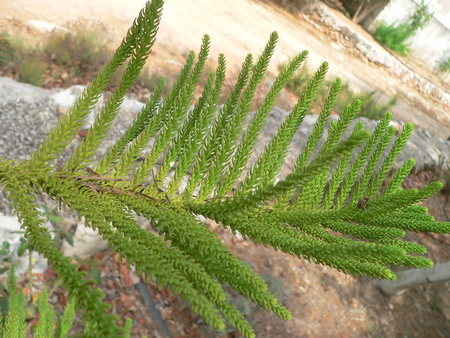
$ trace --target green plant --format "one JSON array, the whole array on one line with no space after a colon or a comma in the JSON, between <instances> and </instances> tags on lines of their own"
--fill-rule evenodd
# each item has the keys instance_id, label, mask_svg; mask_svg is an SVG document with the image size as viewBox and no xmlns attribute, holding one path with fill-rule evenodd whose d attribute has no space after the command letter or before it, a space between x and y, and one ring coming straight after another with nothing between
<instances>
[{"instance_id":1,"label":"green plant","mask_svg":"<svg viewBox=\"0 0 450 338\"><path fill-rule=\"evenodd\" d=\"M379 278L396 279L390 267L398 265L429 269L433 263L420 255L426 251L422 245L402 240L406 230L445 233L450 232L450 223L435 221L419 203L441 189L442 183L434 182L420 190L403 190L400 185L415 163L411 158L397 170L385 188L381 188L399 153L405 145L413 129L412 123L407 123L399 134L389 124L390 114L384 115L372 135L360 121L352 129L350 125L362 103L357 100L345 108L339 120L331 123L325 145L317 149L341 85L340 79L335 81L308 141L291 172L281 180L279 174L292 139L324 78L328 66L325 62L313 76L294 107L254 165L246 172L246 166L277 95L307 56L307 52L299 53L280 73L258 110L246 126L246 120L258 85L263 79L278 38L276 33L272 34L261 56L255 62L250 54L246 57L234 88L220 110L218 104L225 75L225 56L220 54L216 72L209 75L200 98L194 108L190 109L209 50L210 40L205 35L196 63L194 52L190 53L180 75L167 95L162 96L164 82L160 77L156 89L130 127L96 164L93 158L115 118L125 94L139 74L154 42L161 15L163 1L152 0L140 13L110 61L27 161L0 160L0 183L4 188L33 248L47 258L79 310L83 309L84 321L94 336L117 337L124 331L102 301L103 291L94 288L83 272L57 249L43 223L35 195L45 195L84 218L86 224L99 232L110 246L147 278L156 277L160 286L169 286L171 291L179 293L206 322L219 330L225 328L225 320L249 338L254 336L253 330L239 311L227 301L222 285L227 285L282 318L289 319L291 315L268 290L266 283L234 255L197 216L209 218L253 241L318 264L327 265L346 273ZM128 58L128 63L119 86L105 104L83 141L63 165L54 164L71 141L99 99L114 73ZM141 228L135 219L136 214L149 218L161 237ZM136 162L148 145L150 149L142 161ZM344 133L351 128L351 134L347 139Z\"/></svg>"},{"instance_id":2,"label":"green plant","mask_svg":"<svg viewBox=\"0 0 450 338\"><path fill-rule=\"evenodd\" d=\"M19 81L22 82L31 84L35 86L42 87L45 81L45 72L47 68L47 64L40 60L35 60L30 57L28 57L20 63L18 70L19 72Z\"/></svg>"},{"instance_id":3,"label":"green plant","mask_svg":"<svg viewBox=\"0 0 450 338\"><path fill-rule=\"evenodd\" d=\"M443 313L442 305L438 295L434 292L433 291L431 298L429 306L431 311Z\"/></svg>"},{"instance_id":4,"label":"green plant","mask_svg":"<svg viewBox=\"0 0 450 338\"><path fill-rule=\"evenodd\" d=\"M57 247L60 247L63 239L65 239L69 244L73 246L73 239L70 233L63 228L56 225L56 223L62 220L57 214L57 208L50 209L46 206L43 206L44 211L42 213L46 222L50 221L56 229L48 231L55 233L52 239ZM28 240L24 236L19 238L20 243L17 248L16 251L18 257L22 257L28 249L28 269L30 288L32 291L32 276L33 264L32 249ZM13 253L11 250L11 244L7 241L3 241L0 251L0 261L1 259L0 274L1 274L9 270L13 260ZM19 230L21 231L14 231L13 233L25 235L25 231Z\"/></svg>"},{"instance_id":5,"label":"green plant","mask_svg":"<svg viewBox=\"0 0 450 338\"><path fill-rule=\"evenodd\" d=\"M2 62L2 56L8 60L7 66L13 73L18 75L19 81L28 83L38 86L43 86L45 82L45 75L65 81L69 80L79 82L96 73L102 68L111 54L110 50L106 47L106 41L99 32L90 31L86 28L75 27L70 33L60 32L54 32L44 38L45 43L41 44L15 36L4 39L0 35L0 62ZM3 41L7 42L7 44L2 44ZM2 53L4 48L5 53Z\"/></svg>"},{"instance_id":6,"label":"green plant","mask_svg":"<svg viewBox=\"0 0 450 338\"><path fill-rule=\"evenodd\" d=\"M0 66L10 61L9 44L8 34L7 34L3 32L1 33L0 34Z\"/></svg>"},{"instance_id":7,"label":"green plant","mask_svg":"<svg viewBox=\"0 0 450 338\"><path fill-rule=\"evenodd\" d=\"M100 286L101 284L101 272L99 268L99 263L97 260L89 258L83 259L77 256L75 256L75 261L81 266L82 270L87 272L87 276L93 281L95 285Z\"/></svg>"},{"instance_id":8,"label":"green plant","mask_svg":"<svg viewBox=\"0 0 450 338\"><path fill-rule=\"evenodd\" d=\"M81 27L75 27L75 30L70 32L56 32L50 35L43 47L48 60L58 66L62 67L67 72L69 77L76 76L82 78L100 71L112 54L106 45L106 41L99 32L95 32Z\"/></svg>"},{"instance_id":9,"label":"green plant","mask_svg":"<svg viewBox=\"0 0 450 338\"><path fill-rule=\"evenodd\" d=\"M409 27L407 23L402 24L398 26L394 24L387 25L384 23L380 23L376 28L374 35L375 39L382 43L384 45L390 48L395 51L401 55L406 55L410 50L409 45L404 42L410 37L409 32Z\"/></svg>"},{"instance_id":10,"label":"green plant","mask_svg":"<svg viewBox=\"0 0 450 338\"><path fill-rule=\"evenodd\" d=\"M428 13L427 7L424 2L424 0L422 0L419 9L417 9L409 20L399 25L393 24L387 25L384 23L380 23L376 28L374 36L378 41L400 54L403 55L410 51L409 46L406 42L406 40L415 35L417 31L424 27L429 20L433 17L433 13Z\"/></svg>"},{"instance_id":11,"label":"green plant","mask_svg":"<svg viewBox=\"0 0 450 338\"><path fill-rule=\"evenodd\" d=\"M156 89L158 85L159 80L159 76L155 73L149 74L148 73L144 75L140 74L137 80L136 79L136 83L152 92L154 92Z\"/></svg>"},{"instance_id":12,"label":"green plant","mask_svg":"<svg viewBox=\"0 0 450 338\"><path fill-rule=\"evenodd\" d=\"M306 63L302 65L302 66L298 68L294 74L290 77L286 83L285 87L297 95L299 95L307 85L311 78L313 74L310 70ZM283 63L278 66L278 70L281 71L286 68L288 63Z\"/></svg>"},{"instance_id":13,"label":"green plant","mask_svg":"<svg viewBox=\"0 0 450 338\"><path fill-rule=\"evenodd\" d=\"M23 237L19 238L20 243L17 249L17 256L22 257L28 249L28 264L29 286L32 299L33 281L32 273L33 267L33 263L34 261L32 255L32 250L27 239ZM4 258L3 263L4 267L1 269L1 273L5 272L9 270L13 260L12 261L13 254L10 250L10 243L4 240L3 245L3 249L8 248L5 250L0 250L0 256L2 252L6 253L6 257ZM26 231L16 231L12 233L20 234L24 234Z\"/></svg>"},{"instance_id":14,"label":"green plant","mask_svg":"<svg viewBox=\"0 0 450 338\"><path fill-rule=\"evenodd\" d=\"M439 70L442 72L450 72L450 58L448 58L447 61L442 62L439 66Z\"/></svg>"},{"instance_id":15,"label":"green plant","mask_svg":"<svg viewBox=\"0 0 450 338\"><path fill-rule=\"evenodd\" d=\"M359 98L362 102L361 106L361 110L357 116L361 116L370 119L374 120L378 120L382 118L386 111L388 111L394 106L395 106L398 100L398 95L394 95L386 104L380 104L378 100L374 98L376 91L374 91L369 93L363 92L359 94Z\"/></svg>"},{"instance_id":16,"label":"green plant","mask_svg":"<svg viewBox=\"0 0 450 338\"><path fill-rule=\"evenodd\" d=\"M256 325L259 321L257 310L261 310L260 305L254 303L248 298L244 296L234 289L227 285L223 287L228 301L238 310L251 326ZM289 290L285 284L285 279L280 277L278 278L270 273L261 273L260 276L267 285L268 291L274 295L278 302L284 304L289 299L290 295ZM224 329L221 330L209 329L216 335L222 336L237 331L232 325L228 324ZM248 264L249 268L252 268L252 264Z\"/></svg>"},{"instance_id":17,"label":"green plant","mask_svg":"<svg viewBox=\"0 0 450 338\"><path fill-rule=\"evenodd\" d=\"M17 289L14 266L12 265L8 275L8 294L3 294L2 300L6 300L6 310L4 315L0 312L0 338L19 337L27 337L26 319L32 319L36 315L35 311L29 311L31 305L26 305L25 297L22 288ZM32 330L33 337L56 337L60 338L69 336L69 332L73 324L75 316L75 303L73 299L70 299L62 316L58 315L56 321L54 308L49 302L49 295L47 289L46 288L40 293L38 302L39 322ZM126 335L129 336L131 326L130 319L127 323ZM92 336L88 328L84 332L85 336Z\"/></svg>"},{"instance_id":18,"label":"green plant","mask_svg":"<svg viewBox=\"0 0 450 338\"><path fill-rule=\"evenodd\" d=\"M16 36L9 36L8 39L7 52L8 58L7 67L11 69L18 77L19 81L32 84L36 86L43 86L45 78L44 76L47 68L47 64L43 58L41 50L38 44L30 42Z\"/></svg>"},{"instance_id":19,"label":"green plant","mask_svg":"<svg viewBox=\"0 0 450 338\"><path fill-rule=\"evenodd\" d=\"M0 273L1 274L9 270L13 255L10 249L10 242L8 241L3 241L2 244L0 251L0 258L1 262Z\"/></svg>"},{"instance_id":20,"label":"green plant","mask_svg":"<svg viewBox=\"0 0 450 338\"><path fill-rule=\"evenodd\" d=\"M429 13L428 10L428 6L426 5L425 4L424 0L421 0L419 7L414 13L409 22L410 37L411 36L413 36L416 32L424 27L429 21L433 16L433 13Z\"/></svg>"},{"instance_id":21,"label":"green plant","mask_svg":"<svg viewBox=\"0 0 450 338\"><path fill-rule=\"evenodd\" d=\"M10 266L13 261L13 253L11 250L11 246L10 242L6 241L3 241L2 246L0 250L1 264L3 265L0 269L0 273L3 273L9 270ZM20 243L17 249L17 256L21 257L22 256L23 256L25 252L28 248L28 243L26 239L22 237L19 239ZM21 231L17 231L13 233L23 234L25 232ZM32 258L31 255L31 250L29 260L31 265Z\"/></svg>"}]
</instances>

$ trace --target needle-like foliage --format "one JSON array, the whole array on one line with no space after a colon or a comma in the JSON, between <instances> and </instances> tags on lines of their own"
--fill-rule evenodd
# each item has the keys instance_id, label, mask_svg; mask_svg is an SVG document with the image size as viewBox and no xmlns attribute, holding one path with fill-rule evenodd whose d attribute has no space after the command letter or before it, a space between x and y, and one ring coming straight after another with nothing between
<instances>
[{"instance_id":1,"label":"needle-like foliage","mask_svg":"<svg viewBox=\"0 0 450 338\"><path fill-rule=\"evenodd\" d=\"M177 80L167 95L163 95L164 81L160 79L155 90L130 127L99 161L93 163L94 156L118 112L124 96L142 68L154 42L161 15L162 0L153 0L142 10L111 61L86 89L28 161L18 163L4 159L0 160L0 183L6 190L33 248L48 259L78 308L82 308L85 322L96 336L114 337L123 333L103 301L103 291L94 288L83 272L53 244L40 216L36 195L46 195L85 219L85 224L98 231L127 262L148 278L156 277L159 284L179 293L206 322L218 329L224 328L226 320L248 338L254 336L253 330L235 307L227 301L222 285L228 284L243 295L285 320L292 316L268 291L262 279L236 257L197 216L206 217L255 242L350 274L395 280L391 267L398 265L429 269L433 262L418 255L426 251L422 246L402 240L406 230L445 233L450 231L450 223L436 222L418 203L442 189L438 181L418 190L402 190L401 184L415 163L410 159L394 173L391 180L383 187L396 158L412 132L413 124L406 124L398 136L389 123L391 116L388 112L380 121L372 134L361 123L351 126L360 106L359 101L348 104L338 120L328 123L341 84L339 79L335 82L307 142L292 171L282 180L280 173L293 138L309 109L327 71L327 62L321 66L253 166L248 163L276 97L307 56L307 52L300 53L281 71L255 114L249 114L256 92L266 72L278 38L274 32L259 58L247 55L234 87L223 105L219 105L226 71L225 56L220 54L216 71L209 75L200 97L192 107L209 50L210 40L205 35L198 57L191 51ZM86 137L66 163L57 166L55 162L93 109L113 74L128 58L128 64L120 85L103 107ZM159 236L140 227L136 220L136 214L148 218L159 232ZM322 146L318 146L325 132L327 136Z\"/></svg>"},{"instance_id":2,"label":"needle-like foliage","mask_svg":"<svg viewBox=\"0 0 450 338\"><path fill-rule=\"evenodd\" d=\"M46 337L65 338L69 336L69 332L75 319L75 304L74 299L70 299L66 306L65 310L62 316L58 316L57 323L53 306L49 302L49 297L47 288L45 288L39 295L38 309L39 315L39 320L33 331L33 337ZM19 338L27 336L25 297L22 288L17 288L14 264L12 264L8 274L8 291L9 297L7 307L7 313L4 319L0 314L0 338L4 338L15 337ZM85 326L84 336L91 337L97 333L90 330L90 325ZM125 336L128 336L131 328L129 325L131 320L127 320L128 325L125 329Z\"/></svg>"}]
</instances>

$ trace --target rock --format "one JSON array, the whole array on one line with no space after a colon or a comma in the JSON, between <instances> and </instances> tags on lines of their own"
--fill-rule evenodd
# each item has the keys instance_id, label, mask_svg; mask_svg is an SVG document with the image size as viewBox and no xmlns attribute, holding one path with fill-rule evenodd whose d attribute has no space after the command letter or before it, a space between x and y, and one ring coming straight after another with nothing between
<instances>
[{"instance_id":1,"label":"rock","mask_svg":"<svg viewBox=\"0 0 450 338\"><path fill-rule=\"evenodd\" d=\"M65 90L56 92L55 94L51 95L51 99L58 105L66 109L72 107L76 100L82 93L87 86L75 85ZM94 109L91 113L87 118L81 130L87 130L93 124L95 120L95 116L100 112L101 108L104 103L103 95L99 100Z\"/></svg>"},{"instance_id":2,"label":"rock","mask_svg":"<svg viewBox=\"0 0 450 338\"><path fill-rule=\"evenodd\" d=\"M400 294L407 289L412 287L416 287L420 285L428 285L431 283L445 282L450 280L450 262L444 262L446 263L436 264L430 269L425 270L417 269L412 269L396 272L397 278L395 281L383 280L374 280L374 285L380 289L386 296L392 296Z\"/></svg>"},{"instance_id":3,"label":"rock","mask_svg":"<svg viewBox=\"0 0 450 338\"><path fill-rule=\"evenodd\" d=\"M43 33L47 33L58 30L63 30L67 31L68 30L56 24L50 22L39 20L29 20L27 23L29 26Z\"/></svg>"},{"instance_id":4,"label":"rock","mask_svg":"<svg viewBox=\"0 0 450 338\"><path fill-rule=\"evenodd\" d=\"M405 161L409 158L414 158L416 162L413 172L417 173L427 169L441 167L445 170L450 169L450 142L431 134L427 131L422 129L416 129L412 134L410 139L405 148L399 156L397 162L399 164Z\"/></svg>"},{"instance_id":5,"label":"rock","mask_svg":"<svg viewBox=\"0 0 450 338\"><path fill-rule=\"evenodd\" d=\"M145 104L139 101L131 99L125 99L123 103L122 102L121 110L134 113L140 112L141 110L145 105Z\"/></svg>"},{"instance_id":6,"label":"rock","mask_svg":"<svg viewBox=\"0 0 450 338\"><path fill-rule=\"evenodd\" d=\"M53 99L56 104L66 109L72 107L76 100L82 93L86 86L76 85L75 85L71 87L63 90L57 90L56 94L51 95L51 99Z\"/></svg>"},{"instance_id":7,"label":"rock","mask_svg":"<svg viewBox=\"0 0 450 338\"><path fill-rule=\"evenodd\" d=\"M15 160L26 160L55 125L59 117L58 107L50 98L48 91L26 84L22 84L10 79L0 78L0 157L4 157Z\"/></svg>"},{"instance_id":8,"label":"rock","mask_svg":"<svg viewBox=\"0 0 450 338\"><path fill-rule=\"evenodd\" d=\"M72 247L67 241L63 241L61 248L65 255L70 257L74 257L76 256L82 259L86 259L90 257L95 253L100 252L104 250L108 247L108 243L98 234L98 232L89 227L84 226L81 222L77 227L75 234L73 236L73 240L74 244Z\"/></svg>"},{"instance_id":9,"label":"rock","mask_svg":"<svg viewBox=\"0 0 450 338\"><path fill-rule=\"evenodd\" d=\"M23 238L21 226L16 216L10 216L0 215L0 248L3 242L9 242L10 246L9 251L11 253L12 261L15 265L16 276L20 278L26 273L29 268L29 260L28 251L26 251L24 255L20 257L17 254L17 250L21 242L21 238ZM46 259L36 252L32 252L33 261L33 273L42 273L46 270L48 265ZM0 280L4 282L7 278L7 272L0 274ZM7 257L0 255L1 260Z\"/></svg>"},{"instance_id":10,"label":"rock","mask_svg":"<svg viewBox=\"0 0 450 338\"><path fill-rule=\"evenodd\" d=\"M13 103L22 102L26 104L39 104L48 101L48 93L44 90L40 88L35 87L31 85L17 82L9 78L0 78L0 106L9 105L7 104Z\"/></svg>"}]
</instances>

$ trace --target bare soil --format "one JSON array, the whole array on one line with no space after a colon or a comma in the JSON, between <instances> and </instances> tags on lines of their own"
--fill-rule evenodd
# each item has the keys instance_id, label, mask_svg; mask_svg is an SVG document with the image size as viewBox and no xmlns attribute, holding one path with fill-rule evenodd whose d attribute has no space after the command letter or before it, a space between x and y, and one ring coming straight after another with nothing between
<instances>
[{"instance_id":1,"label":"bare soil","mask_svg":"<svg viewBox=\"0 0 450 338\"><path fill-rule=\"evenodd\" d=\"M270 72L277 73L277 65L303 49L310 50L309 67L315 67L325 60L330 61L330 71L333 76L341 76L355 88L381 91L386 96L400 94L400 101L393 111L395 117L401 120L410 121L445 138L450 135L450 123L448 109L431 97L427 97L393 77L385 68L369 62L336 32L319 23L313 13L308 17L291 13L269 3L246 0L237 1L175 0L166 3L159 33L150 63L149 73L175 73L181 68L188 50L198 51L203 33L209 33L212 39L211 54L212 64L220 51L226 54L229 76L234 77L247 53L259 53L263 48L271 32L277 30L281 36ZM374 287L370 279L348 276L326 267L318 266L239 239L219 227L216 231L239 257L253 266L257 272L266 276L274 291L293 314L293 319L286 323L257 307L238 300L246 308L247 317L253 323L258 337L447 337L450 333L450 283L443 283L412 288L397 296L388 299ZM117 44L144 3L142 0L108 1L70 0L59 2L48 0L3 0L0 16L6 24L19 21L26 25L32 19L48 21L63 26L69 21L81 19L98 20L110 35L112 44ZM115 313L132 317L134 321L133 336L160 336L157 327L141 302L129 279L130 272L111 255L96 255L102 274L102 284ZM148 288L169 329L174 337L240 337L236 332L219 333L211 331L176 295L172 295L166 290L158 291L154 283L149 283ZM408 234L409 238L430 248L427 256L440 263L450 259L450 237L430 234ZM436 219L448 221L446 213L447 195L441 193L426 202ZM405 59L409 66L448 89L449 84L413 60ZM437 178L435 172L424 172L408 179L410 187L424 184ZM55 304L64 305L64 295L56 293L53 298ZM28 27L26 34L37 35L36 31ZM43 280L52 276L50 270L46 276L35 276ZM284 98L292 103L293 97L287 93Z\"/></svg>"}]
</instances>

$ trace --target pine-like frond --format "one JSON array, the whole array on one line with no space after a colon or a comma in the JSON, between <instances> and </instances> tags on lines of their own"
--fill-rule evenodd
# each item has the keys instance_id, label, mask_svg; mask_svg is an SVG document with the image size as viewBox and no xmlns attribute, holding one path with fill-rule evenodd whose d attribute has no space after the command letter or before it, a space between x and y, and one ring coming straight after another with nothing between
<instances>
[{"instance_id":1,"label":"pine-like frond","mask_svg":"<svg viewBox=\"0 0 450 338\"><path fill-rule=\"evenodd\" d=\"M59 275L77 310L82 308L88 334L116 337L124 332L102 301L103 293L85 279L85 274L55 247L39 216L36 194L48 196L85 219L85 225L98 231L110 246L147 278L156 277L159 284L179 293L208 324L220 329L228 322L248 337L254 337L253 331L240 312L227 301L222 285L226 284L283 319L290 319L290 313L270 294L264 281L234 255L198 216L206 217L255 242L350 274L389 279L396 278L390 267L398 265L427 268L433 263L419 255L426 253L423 246L403 240L406 230L450 233L450 223L436 222L418 203L436 193L442 185L435 182L419 190L403 190L401 184L414 165L414 160L409 160L392 173L394 162L412 132L412 124L406 124L399 134L389 124L391 114L385 114L371 134L362 122L352 123L362 103L358 100L348 105L337 120L329 123L330 114L341 85L340 79L335 82L302 152L296 160L293 170L282 179L280 174L291 143L327 72L328 64L324 63L312 78L292 110L251 167L249 160L277 96L307 55L305 51L296 56L277 77L259 108L253 115L250 111L257 89L266 72L278 38L274 32L255 65L252 54L247 56L229 97L220 105L226 70L225 55L219 55L217 69L207 77L201 96L192 107L210 50L210 39L205 35L198 57L191 51L176 81L167 95L163 95L164 83L161 77L154 92L126 132L96 164L91 162L119 110L126 91L132 85L150 52L161 16L162 0L153 0L142 10L111 61L89 86L28 161L19 163L0 158L0 183L4 188L33 248L47 258ZM61 167L52 163L69 143L102 94L112 75L128 59L130 59L120 85L102 109L86 137L69 160ZM159 235L144 230L133 217L137 214L149 219ZM391 171L393 176L382 189Z\"/></svg>"},{"instance_id":2,"label":"pine-like frond","mask_svg":"<svg viewBox=\"0 0 450 338\"><path fill-rule=\"evenodd\" d=\"M0 332L0 337L25 337L26 331L26 326L24 309L25 305L25 297L21 288L17 290L15 271L14 264L10 268L8 275L8 289L9 295L8 310L5 319L2 332Z\"/></svg>"},{"instance_id":3,"label":"pine-like frond","mask_svg":"<svg viewBox=\"0 0 450 338\"><path fill-rule=\"evenodd\" d=\"M56 329L55 336L59 338L64 338L69 336L69 332L71 327L72 327L75 317L76 313L75 312L75 303L73 298L68 301L63 315L58 322L57 328Z\"/></svg>"},{"instance_id":4,"label":"pine-like frond","mask_svg":"<svg viewBox=\"0 0 450 338\"><path fill-rule=\"evenodd\" d=\"M59 120L57 126L54 128L32 156L29 162L32 169L48 170L47 164L58 157L61 152L68 144L82 126L85 120L92 111L94 107L103 93L112 76L117 70L132 54L143 37L147 41L147 36L144 37L145 33L154 38L157 30L163 4L162 0L148 2L135 21L111 60L104 69L91 83L84 91L76 101L73 107L69 109L64 117ZM85 149L83 156L88 156L96 149ZM103 115L113 116L114 112L107 112ZM143 58L145 53L136 55L139 58ZM84 162L85 158L78 159ZM151 28L145 32L146 28ZM103 121L98 121L98 125ZM101 137L99 134L95 137Z\"/></svg>"},{"instance_id":5,"label":"pine-like frond","mask_svg":"<svg viewBox=\"0 0 450 338\"><path fill-rule=\"evenodd\" d=\"M39 322L35 329L35 337L49 337L53 336L54 311L52 306L48 302L48 293L47 288L43 288L45 289L40 293L39 298L39 311L40 315Z\"/></svg>"},{"instance_id":6,"label":"pine-like frond","mask_svg":"<svg viewBox=\"0 0 450 338\"><path fill-rule=\"evenodd\" d=\"M96 323L99 332L114 336L119 334L124 330L115 324L116 317L106 312L109 306L101 302L104 293L100 290L92 288L92 282L85 279L85 273L80 271L78 265L72 263L70 258L64 256L51 239L47 229L43 226L44 220L40 218L41 214L35 201L34 193L38 188L42 194L42 189L54 195L49 189L46 183L50 176L43 177L37 173L33 172L31 168L24 166L11 165L0 172L7 177L0 177L0 181L4 186L15 212L25 231L25 235L32 248L45 257L58 273L64 287L69 290L69 295L77 299L77 308L84 307L86 321ZM68 192L75 195L78 190L78 186L72 182L71 187ZM59 183L53 180L54 185Z\"/></svg>"}]
</instances>

